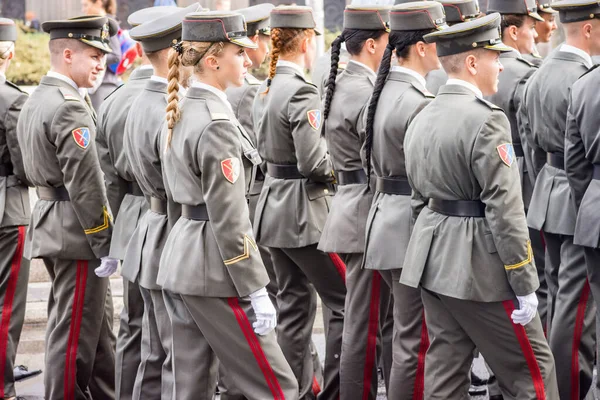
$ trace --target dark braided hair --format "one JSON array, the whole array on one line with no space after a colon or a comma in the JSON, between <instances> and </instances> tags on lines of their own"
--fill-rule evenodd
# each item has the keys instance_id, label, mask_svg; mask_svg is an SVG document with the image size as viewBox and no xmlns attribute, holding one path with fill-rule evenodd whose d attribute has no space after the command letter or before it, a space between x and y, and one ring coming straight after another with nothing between
<instances>
[{"instance_id":1,"label":"dark braided hair","mask_svg":"<svg viewBox=\"0 0 600 400\"><path fill-rule=\"evenodd\" d=\"M391 31L389 37L389 42L385 50L378 72L368 109L366 130L365 147L367 166L367 176L370 180L371 171L372 167L371 162L371 157L373 138L374 117L376 113L377 105L391 67L391 60L394 49L398 59L407 59L411 46L423 40L423 36L433 31L431 30L420 30L418 31Z\"/></svg>"},{"instance_id":2,"label":"dark braided hair","mask_svg":"<svg viewBox=\"0 0 600 400\"><path fill-rule=\"evenodd\" d=\"M326 91L323 116L323 122L326 121L330 112L330 108L333 96L335 90L339 64L339 59L342 43L346 42L346 47L350 55L355 56L360 54L365 43L369 39L377 40L387 31L383 30L368 30L346 29L331 43L331 64L329 76L326 86ZM325 123L322 124L321 134L325 136Z\"/></svg>"}]
</instances>

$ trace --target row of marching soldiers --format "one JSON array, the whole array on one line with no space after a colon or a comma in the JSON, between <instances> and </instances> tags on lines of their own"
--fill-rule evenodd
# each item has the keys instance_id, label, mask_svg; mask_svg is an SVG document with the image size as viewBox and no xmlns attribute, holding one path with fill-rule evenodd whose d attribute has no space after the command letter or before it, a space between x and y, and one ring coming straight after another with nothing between
<instances>
[{"instance_id":1,"label":"row of marching soldiers","mask_svg":"<svg viewBox=\"0 0 600 400\"><path fill-rule=\"evenodd\" d=\"M598 169L598 70L593 70L591 55L600 54L600 2L585 0L561 0L539 10L559 14L567 39L537 69L523 57L534 51L535 21L542 19L533 0L490 0L487 14L481 16L474 0L408 2L391 8L371 5L346 7L343 32L333 43L324 99L304 75L314 62L317 30L310 7L261 5L233 12L209 12L196 3L186 8L149 8L128 17L143 61L125 85L109 95L96 115L86 91L98 77L117 24L103 16L44 22L43 29L50 34L51 69L29 98L8 82L1 87L2 127L2 277L0 334L2 398L15 397L12 368L24 313L28 260L41 257L52 280L46 341L45 399L212 399L218 380L222 399L375 399L378 365L382 365L389 399L466 399L473 353L480 352L499 383L495 399L583 399L590 388L596 350L594 293L600 299L598 271L600 225L596 213ZM117 339L112 333L112 300L108 278L122 262L124 305ZM326 350L323 368L311 342L317 295L324 304ZM0 20L3 72L14 55L15 23ZM261 83L246 72L263 63L271 45L268 80ZM442 81L436 98L427 89L428 81L443 66ZM35 187L39 198L30 214L27 187ZM349 59L338 76L342 47Z\"/></svg>"}]
</instances>

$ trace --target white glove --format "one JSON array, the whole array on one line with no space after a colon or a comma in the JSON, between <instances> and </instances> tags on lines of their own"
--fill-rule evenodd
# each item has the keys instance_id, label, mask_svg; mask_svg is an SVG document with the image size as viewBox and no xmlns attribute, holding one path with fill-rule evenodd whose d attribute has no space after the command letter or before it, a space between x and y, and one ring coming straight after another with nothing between
<instances>
[{"instance_id":1,"label":"white glove","mask_svg":"<svg viewBox=\"0 0 600 400\"><path fill-rule=\"evenodd\" d=\"M263 336L275 329L277 322L276 310L271 301L268 295L266 288L263 288L249 295L252 307L256 316L256 322L253 323L254 330L256 334Z\"/></svg>"},{"instance_id":2,"label":"white glove","mask_svg":"<svg viewBox=\"0 0 600 400\"><path fill-rule=\"evenodd\" d=\"M119 260L108 257L102 257L100 266L94 270L95 274L99 277L109 277L117 271Z\"/></svg>"},{"instance_id":3,"label":"white glove","mask_svg":"<svg viewBox=\"0 0 600 400\"><path fill-rule=\"evenodd\" d=\"M536 316L538 304L538 299L535 292L525 296L517 296L519 303L520 308L513 311L511 317L514 324L520 324L524 326L530 322Z\"/></svg>"}]
</instances>

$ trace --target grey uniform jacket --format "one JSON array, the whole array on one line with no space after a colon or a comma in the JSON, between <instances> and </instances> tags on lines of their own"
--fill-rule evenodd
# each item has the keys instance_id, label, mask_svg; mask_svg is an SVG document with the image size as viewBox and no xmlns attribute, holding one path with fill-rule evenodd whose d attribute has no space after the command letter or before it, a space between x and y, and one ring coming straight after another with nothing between
<instances>
[{"instance_id":1,"label":"grey uniform jacket","mask_svg":"<svg viewBox=\"0 0 600 400\"><path fill-rule=\"evenodd\" d=\"M432 94L437 95L437 94L442 86L445 85L448 79L448 76L443 68L429 72L426 77L426 87Z\"/></svg>"},{"instance_id":2,"label":"grey uniform jacket","mask_svg":"<svg viewBox=\"0 0 600 400\"><path fill-rule=\"evenodd\" d=\"M530 63L537 67L540 67L542 64L544 60L545 59L541 56L536 54L526 54L528 55L523 55L523 58Z\"/></svg>"},{"instance_id":3,"label":"grey uniform jacket","mask_svg":"<svg viewBox=\"0 0 600 400\"><path fill-rule=\"evenodd\" d=\"M163 173L168 197L178 204L194 206L205 204L210 221L193 220L182 217L175 223L164 246L157 283L165 289L180 294L213 297L241 297L246 296L266 286L269 279L255 241L250 221L246 195L252 183L252 176L260 161L255 148L227 104L215 94L203 88L191 87L181 103L181 119L175 127L170 146L166 148L166 129L161 134L161 151L165 152L163 158Z\"/></svg>"},{"instance_id":4,"label":"grey uniform jacket","mask_svg":"<svg viewBox=\"0 0 600 400\"><path fill-rule=\"evenodd\" d=\"M531 228L555 234L574 235L576 213L565 171L544 163L547 153L555 153L560 155L564 154L565 132L569 94L572 84L589 69L584 59L576 54L555 50L546 60L535 75L531 77L526 86L525 104L528 121L527 130L522 133L531 149L536 178L535 186L528 214L528 223Z\"/></svg>"},{"instance_id":5,"label":"grey uniform jacket","mask_svg":"<svg viewBox=\"0 0 600 400\"><path fill-rule=\"evenodd\" d=\"M317 87L320 95L325 98L326 84L329 78L331 67L331 48L329 50L316 59L313 65L311 72L311 80ZM343 71L349 60L350 56L345 46L341 46L338 67L338 75Z\"/></svg>"},{"instance_id":6,"label":"grey uniform jacket","mask_svg":"<svg viewBox=\"0 0 600 400\"><path fill-rule=\"evenodd\" d=\"M23 164L23 158L19 147L17 135L17 124L20 113L28 97L19 87L6 80L4 76L0 76L0 164L5 171L0 178L0 227L23 225L28 225L31 216L28 187L29 183L26 177Z\"/></svg>"},{"instance_id":7,"label":"grey uniform jacket","mask_svg":"<svg viewBox=\"0 0 600 400\"><path fill-rule=\"evenodd\" d=\"M368 109L368 103L376 77L376 73L366 67L350 61L345 70L338 77L329 115L325 126L326 137L328 148L335 172L364 170L362 149L365 139L364 115ZM373 196L367 184L348 184L339 187L332 201L331 208L319 244L319 249L326 252L347 253L362 253L364 250L366 222Z\"/></svg>"},{"instance_id":8,"label":"grey uniform jacket","mask_svg":"<svg viewBox=\"0 0 600 400\"><path fill-rule=\"evenodd\" d=\"M167 198L163 181L160 142L160 137L165 118L167 103L167 83L147 80L141 94L132 103L125 127L124 141L124 150L133 174L141 189L147 199L154 198L166 203ZM139 284L146 289L159 290L160 286L156 283L162 251L170 229L167 215L147 210L140 220L129 242L124 259L122 275L131 281L136 281L139 277Z\"/></svg>"},{"instance_id":9,"label":"grey uniform jacket","mask_svg":"<svg viewBox=\"0 0 600 400\"><path fill-rule=\"evenodd\" d=\"M75 260L87 260L100 258L108 255L112 228L101 171L95 146L95 123L92 112L75 88L62 80L46 75L24 106L20 116L17 128L18 141L22 152L27 179L36 187L66 188L71 201L37 200L33 210L25 250L25 257L30 258L46 257Z\"/></svg>"},{"instance_id":10,"label":"grey uniform jacket","mask_svg":"<svg viewBox=\"0 0 600 400\"><path fill-rule=\"evenodd\" d=\"M111 257L123 260L128 243L140 217L145 211L145 200L141 197L128 194L128 185L135 181L123 148L123 139L126 120L133 100L141 93L146 82L154 71L150 68L137 68L132 74L128 82L115 91L103 102L99 112L96 143L101 167L104 173L107 192L112 214L115 218L115 225L110 252Z\"/></svg>"},{"instance_id":11,"label":"grey uniform jacket","mask_svg":"<svg viewBox=\"0 0 600 400\"><path fill-rule=\"evenodd\" d=\"M334 180L332 166L324 138L320 137L320 124L311 125L308 115L321 115L321 103L317 89L292 67L279 65L268 94L262 95L266 88L266 84L262 85L253 107L254 118L260 156L265 162L283 165L296 166L303 179L277 179L267 174L257 206L254 224L257 240L266 247L287 248L298 248L318 243L326 220L329 208L328 196L334 194L328 184Z\"/></svg>"},{"instance_id":12,"label":"grey uniform jacket","mask_svg":"<svg viewBox=\"0 0 600 400\"><path fill-rule=\"evenodd\" d=\"M510 52L500 54L500 61L504 67L499 77L498 92L491 96L486 97L487 100L503 109L508 117L511 129L511 135L513 144L521 148L523 152L524 156L517 155L517 163L521 180L524 203L526 208L528 208L533 190L532 180L528 176L528 165L530 161L526 162L525 155L529 156L526 144L522 144L520 136L520 127L522 123L519 112L523 98L525 85L528 80L537 70L534 65L528 62L516 52Z\"/></svg>"},{"instance_id":13,"label":"grey uniform jacket","mask_svg":"<svg viewBox=\"0 0 600 400\"><path fill-rule=\"evenodd\" d=\"M574 244L595 248L599 247L600 233L600 215L597 208L600 203L600 170L594 174L594 166L599 170L600 160L600 97L597 90L600 86L600 68L596 67L576 82L572 87L567 117L567 125L565 145L565 156L566 172L575 204L578 209L574 237Z\"/></svg>"},{"instance_id":14,"label":"grey uniform jacket","mask_svg":"<svg viewBox=\"0 0 600 400\"><path fill-rule=\"evenodd\" d=\"M377 177L385 177L406 178L404 139L409 125L418 114L435 97L428 92L416 78L406 73L398 71L391 71L379 99L374 122L372 157L373 171ZM382 270L399 269L403 264L411 233L411 196L388 194L376 192L370 210L366 227L366 244L364 262L365 268Z\"/></svg>"},{"instance_id":15,"label":"grey uniform jacket","mask_svg":"<svg viewBox=\"0 0 600 400\"><path fill-rule=\"evenodd\" d=\"M511 145L509 121L501 109L478 97L470 89L456 85L447 85L442 87L437 97L417 116L408 129L405 141L406 169L413 191L413 214L418 214L405 259L401 282L414 288L420 284L424 288L440 294L460 299L487 302L507 300L535 292L539 284L528 234L516 162L510 162L514 157L501 158L500 146ZM455 200L481 200L485 205L485 218L453 217L434 212L425 205L428 199Z\"/></svg>"}]
</instances>

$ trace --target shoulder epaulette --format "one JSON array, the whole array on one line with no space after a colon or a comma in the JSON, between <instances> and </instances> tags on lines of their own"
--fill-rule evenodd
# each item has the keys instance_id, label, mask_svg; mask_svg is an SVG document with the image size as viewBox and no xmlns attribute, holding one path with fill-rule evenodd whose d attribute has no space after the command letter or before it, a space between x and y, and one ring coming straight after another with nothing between
<instances>
[{"instance_id":1,"label":"shoulder epaulette","mask_svg":"<svg viewBox=\"0 0 600 400\"><path fill-rule=\"evenodd\" d=\"M60 91L63 96L64 100L69 101L81 101L81 99L78 95L74 94L69 90L65 88L59 88Z\"/></svg>"},{"instance_id":2,"label":"shoulder epaulette","mask_svg":"<svg viewBox=\"0 0 600 400\"><path fill-rule=\"evenodd\" d=\"M123 84L119 86L110 93L104 98L104 100L108 99L110 97L121 88L125 85Z\"/></svg>"},{"instance_id":3,"label":"shoulder epaulette","mask_svg":"<svg viewBox=\"0 0 600 400\"><path fill-rule=\"evenodd\" d=\"M23 90L17 85L7 80L4 82L9 86L16 89L17 90L23 93L27 94L28 93Z\"/></svg>"},{"instance_id":4,"label":"shoulder epaulette","mask_svg":"<svg viewBox=\"0 0 600 400\"><path fill-rule=\"evenodd\" d=\"M226 106L220 103L215 101L207 100L205 103L211 116L212 121L223 120L231 120L229 114L225 108Z\"/></svg>"},{"instance_id":5,"label":"shoulder epaulette","mask_svg":"<svg viewBox=\"0 0 600 400\"><path fill-rule=\"evenodd\" d=\"M486 100L479 97L476 98L482 103L488 107L493 110L496 110L504 112L504 110L500 107Z\"/></svg>"},{"instance_id":6,"label":"shoulder epaulette","mask_svg":"<svg viewBox=\"0 0 600 400\"><path fill-rule=\"evenodd\" d=\"M250 85L261 85L261 81L259 80L255 77L253 75L247 74L245 78L246 82Z\"/></svg>"},{"instance_id":7,"label":"shoulder epaulette","mask_svg":"<svg viewBox=\"0 0 600 400\"><path fill-rule=\"evenodd\" d=\"M578 78L580 79L584 76L588 74L600 66L600 64L596 64L593 66L587 71Z\"/></svg>"},{"instance_id":8,"label":"shoulder epaulette","mask_svg":"<svg viewBox=\"0 0 600 400\"><path fill-rule=\"evenodd\" d=\"M524 63L530 67L534 68L538 68L537 66L529 61L522 57L517 57L517 61L518 60L523 63Z\"/></svg>"},{"instance_id":9,"label":"shoulder epaulette","mask_svg":"<svg viewBox=\"0 0 600 400\"><path fill-rule=\"evenodd\" d=\"M426 88L419 87L419 85L416 85L411 83L411 84L416 90L422 94L427 98L435 98L435 95L427 90Z\"/></svg>"}]
</instances>

